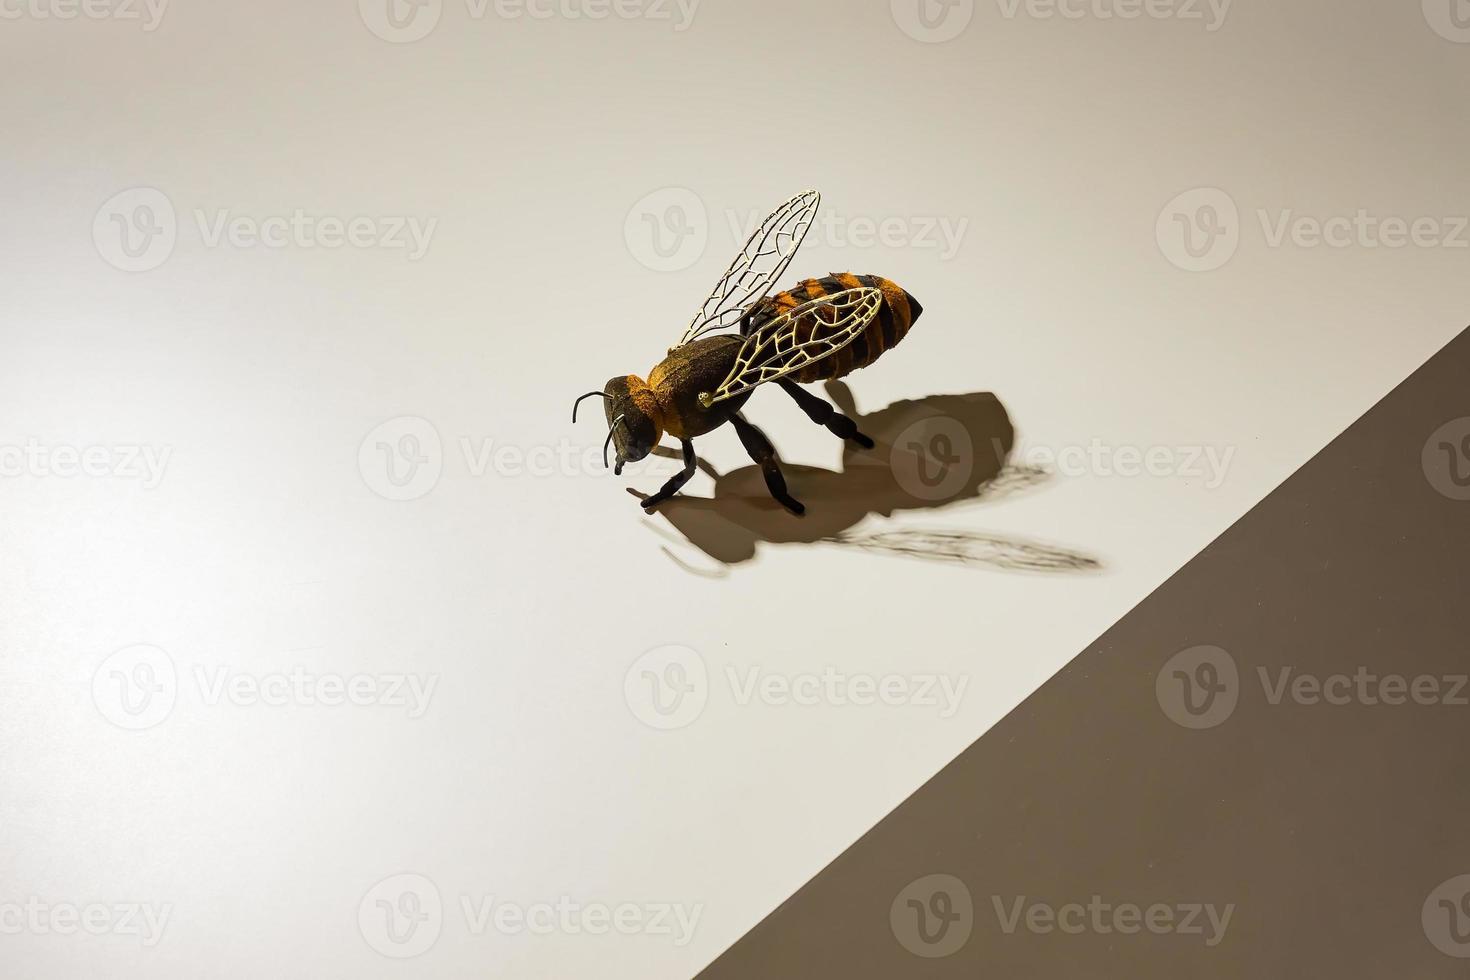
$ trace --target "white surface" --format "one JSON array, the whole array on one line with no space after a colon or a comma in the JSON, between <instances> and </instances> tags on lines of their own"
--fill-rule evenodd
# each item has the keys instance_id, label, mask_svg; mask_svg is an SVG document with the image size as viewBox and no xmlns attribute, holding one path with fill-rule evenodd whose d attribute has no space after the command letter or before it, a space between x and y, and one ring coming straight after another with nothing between
<instances>
[{"instance_id":1,"label":"white surface","mask_svg":"<svg viewBox=\"0 0 1470 980\"><path fill-rule=\"evenodd\" d=\"M884 5L707 3L686 32L657 21L472 20L455 4L423 41L390 45L370 34L349 4L178 5L153 33L119 22L17 20L4 25L3 130L0 445L147 447L171 452L162 482L23 474L0 479L0 903L170 905L161 940L23 928L0 939L8 975L34 977L350 976L679 977L694 973L1025 696L1465 325L1465 250L1268 247L1254 211L1446 217L1467 209L1463 114L1470 48L1435 35L1415 5L1238 5L1217 32L1183 21L1009 18L986 4L956 41L928 46L902 34ZM1234 453L1225 480L1062 474L1030 492L957 510L898 514L892 526L956 527L1067 546L1104 562L1096 575L1021 574L889 558L825 546L771 546L716 580L681 571L623 486L652 491L661 478L574 465L545 476L473 473L458 443L598 449L601 424L568 425L572 397L659 360L738 245L728 226L808 185L824 190L828 214L969 221L958 253L811 242L788 278L848 269L891 276L922 299L927 313L903 346L851 381L862 410L936 393L995 392L1030 447L1209 447ZM384 249L205 247L193 211L260 218L297 209L340 217L410 215L438 221L423 259ZM776 674L941 675L968 686L951 718L927 707L738 704L724 673L754 667ZM462 908L494 902L699 906L692 942L665 935L477 933ZM434 677L428 708L209 703L217 670L259 678L300 668L313 674ZM181 217L177 248L161 268L128 274L106 264L91 239L94 214L113 194L140 185L163 190ZM1239 252L1219 271L1188 274L1168 262L1154 236L1161 208L1191 187L1224 187L1244 216ZM712 678L703 715L676 731L655 731L629 710L624 677L644 652L675 643L698 651ZM388 502L365 481L358 452L368 432L401 415L427 418L444 441L442 478L420 500ZM623 232L630 208L661 187L690 187L708 212L708 248L686 269L660 274L639 263ZM109 655L141 643L166 651L177 673L177 703L156 726L124 731L93 700L93 680ZM437 942L406 964L373 951L375 883L402 872L428 876L444 901ZM770 392L748 409L791 462L835 466L837 442ZM728 430L700 442L702 456L726 472L746 462Z\"/></svg>"}]
</instances>

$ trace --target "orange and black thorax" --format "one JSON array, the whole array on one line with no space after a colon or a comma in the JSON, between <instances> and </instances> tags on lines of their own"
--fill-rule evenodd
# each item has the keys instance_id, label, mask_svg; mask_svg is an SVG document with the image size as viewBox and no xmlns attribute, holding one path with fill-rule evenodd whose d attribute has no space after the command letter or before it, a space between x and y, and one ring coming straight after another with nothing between
<instances>
[{"instance_id":1,"label":"orange and black thorax","mask_svg":"<svg viewBox=\"0 0 1470 980\"><path fill-rule=\"evenodd\" d=\"M719 334L698 339L673 350L665 360L651 370L647 383L652 396L656 399L665 431L676 438L690 439L710 432L727 422L748 400L750 392L705 408L699 402L700 393L714 391L723 383L734 367L744 339L735 334Z\"/></svg>"},{"instance_id":2,"label":"orange and black thorax","mask_svg":"<svg viewBox=\"0 0 1470 980\"><path fill-rule=\"evenodd\" d=\"M826 277L804 281L787 291L772 297L750 319L750 330L798 306L839 292L866 287L882 289L884 301L877 315L861 336L831 356L820 360L791 376L792 380L802 384L840 378L854 371L868 366L902 340L922 312L922 307L916 299L892 281L877 276L835 273Z\"/></svg>"}]
</instances>

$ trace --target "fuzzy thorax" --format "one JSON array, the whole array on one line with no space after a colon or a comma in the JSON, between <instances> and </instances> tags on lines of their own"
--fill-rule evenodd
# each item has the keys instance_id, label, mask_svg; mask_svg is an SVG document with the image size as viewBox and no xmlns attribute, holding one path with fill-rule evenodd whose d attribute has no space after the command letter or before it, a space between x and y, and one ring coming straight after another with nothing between
<instances>
[{"instance_id":1,"label":"fuzzy thorax","mask_svg":"<svg viewBox=\"0 0 1470 980\"><path fill-rule=\"evenodd\" d=\"M626 379L630 398L639 411L645 415L661 432L665 430L665 412L653 388L641 378L630 374Z\"/></svg>"}]
</instances>

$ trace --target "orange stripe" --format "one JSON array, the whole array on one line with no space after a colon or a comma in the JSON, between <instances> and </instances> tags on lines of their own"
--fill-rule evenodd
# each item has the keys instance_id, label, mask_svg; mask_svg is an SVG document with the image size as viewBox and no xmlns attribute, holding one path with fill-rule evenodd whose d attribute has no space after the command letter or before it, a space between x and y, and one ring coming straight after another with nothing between
<instances>
[{"instance_id":1,"label":"orange stripe","mask_svg":"<svg viewBox=\"0 0 1470 980\"><path fill-rule=\"evenodd\" d=\"M900 314L899 321L902 325L905 333L912 324L912 316L906 291L891 282L884 280L886 293L888 287L892 287L892 291L888 292L890 304L893 308L896 314Z\"/></svg>"}]
</instances>

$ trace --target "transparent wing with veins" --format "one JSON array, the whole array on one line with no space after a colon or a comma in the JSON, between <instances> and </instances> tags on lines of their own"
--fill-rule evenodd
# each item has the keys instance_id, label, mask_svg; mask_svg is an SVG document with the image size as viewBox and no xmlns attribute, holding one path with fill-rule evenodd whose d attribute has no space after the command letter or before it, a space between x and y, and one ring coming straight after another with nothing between
<instances>
[{"instance_id":1,"label":"transparent wing with veins","mask_svg":"<svg viewBox=\"0 0 1470 980\"><path fill-rule=\"evenodd\" d=\"M858 338L878 314L885 299L880 288L866 287L835 293L800 305L754 329L745 341L727 378L714 392L700 394L700 401L706 407L742 394L758 386L798 372L840 351Z\"/></svg>"},{"instance_id":2,"label":"transparent wing with veins","mask_svg":"<svg viewBox=\"0 0 1470 980\"><path fill-rule=\"evenodd\" d=\"M730 327L738 323L749 306L765 297L790 263L814 220L820 203L820 193L808 190L786 201L764 220L751 237L691 322L677 346L683 346L709 332Z\"/></svg>"}]
</instances>

